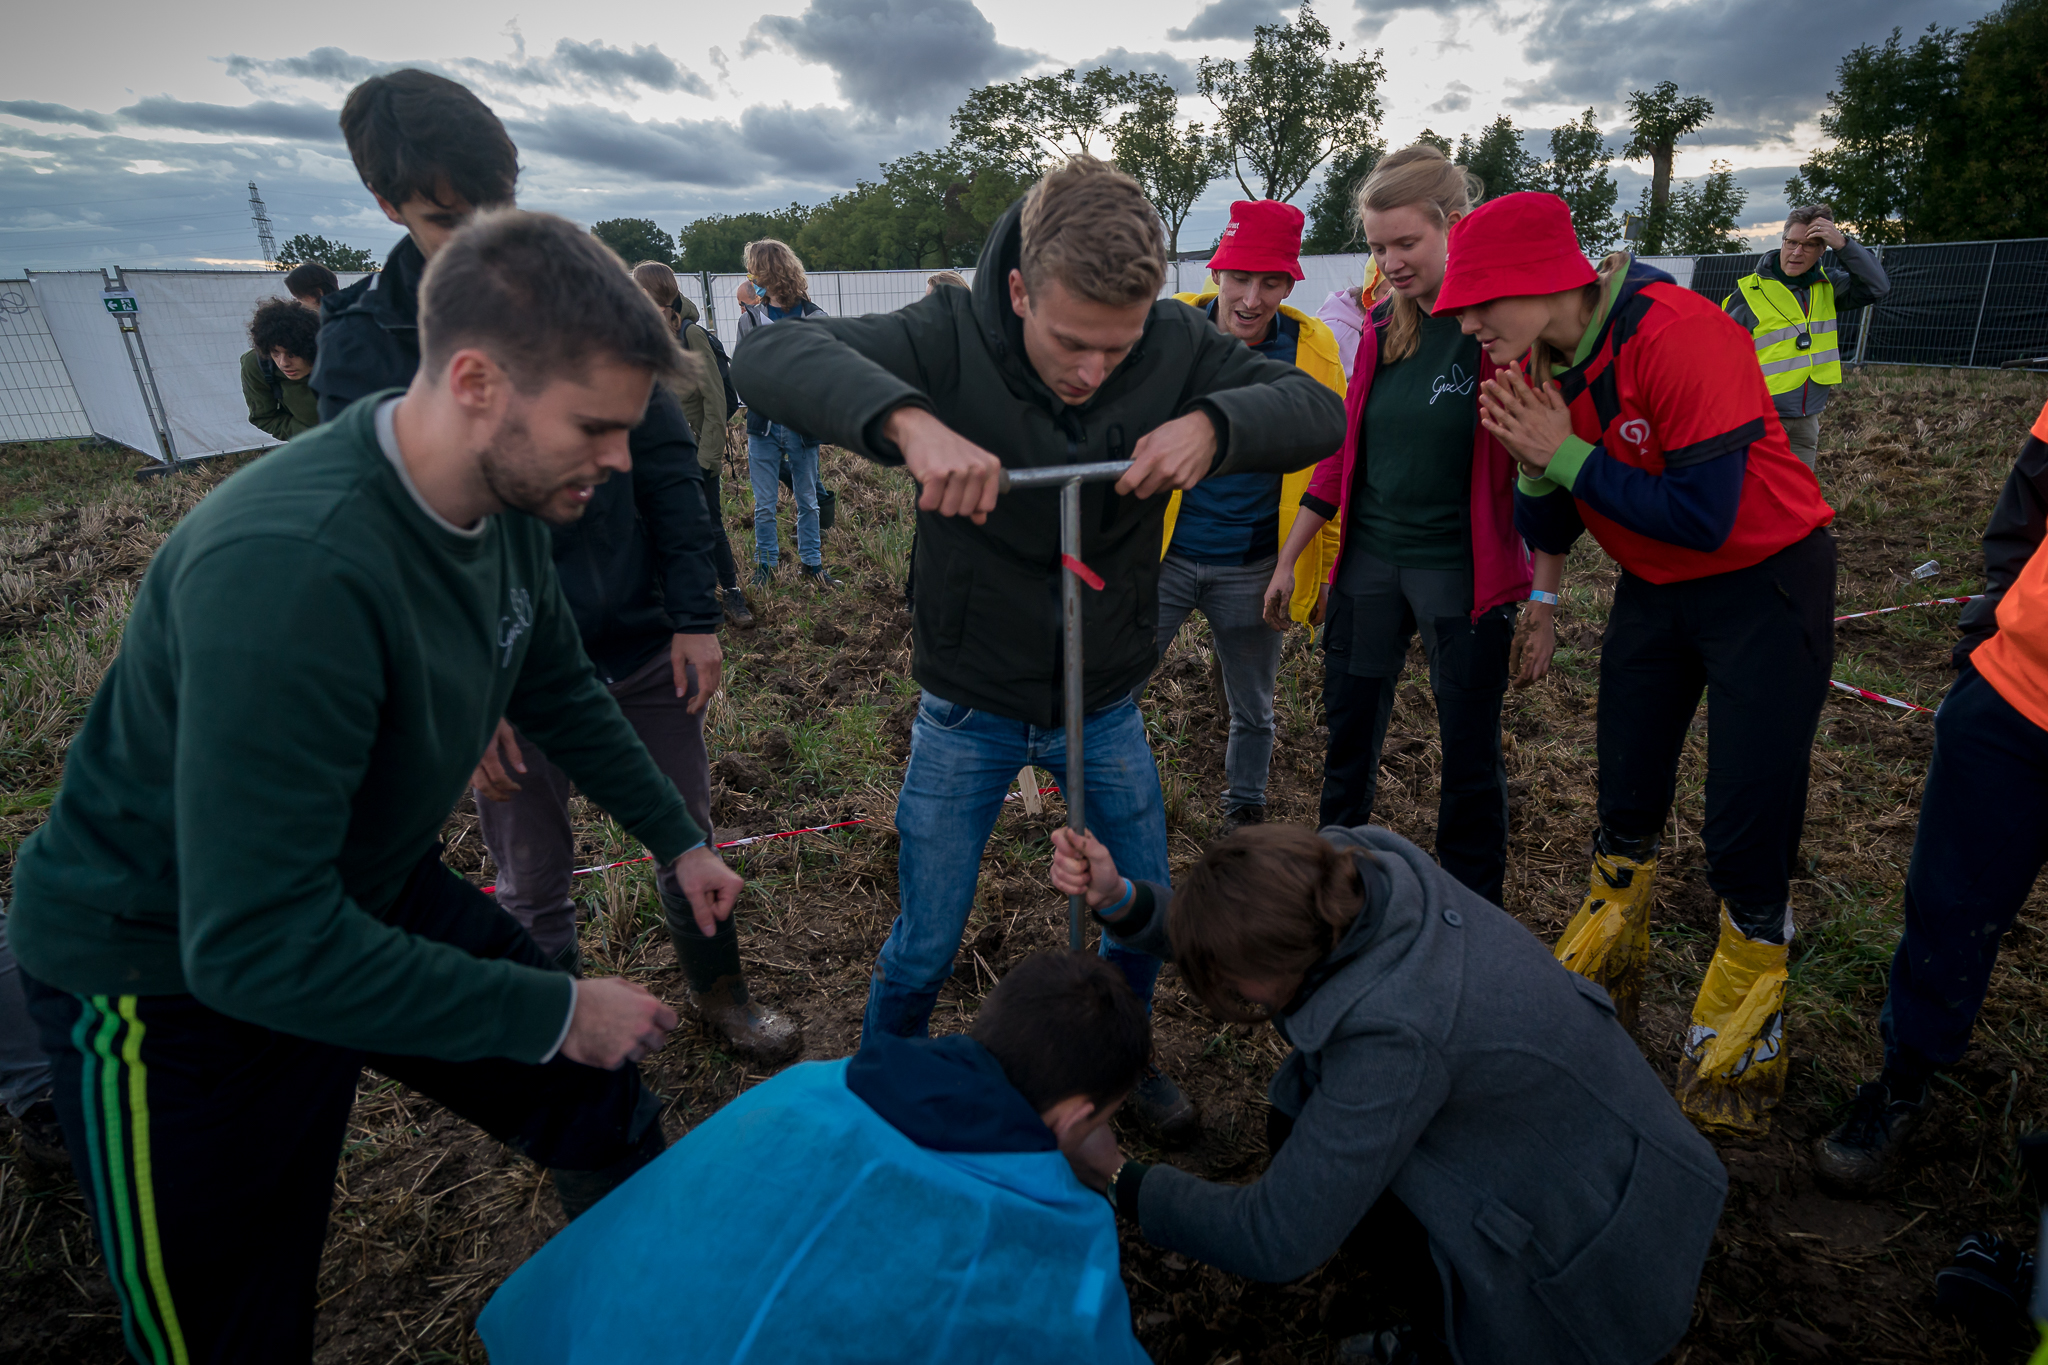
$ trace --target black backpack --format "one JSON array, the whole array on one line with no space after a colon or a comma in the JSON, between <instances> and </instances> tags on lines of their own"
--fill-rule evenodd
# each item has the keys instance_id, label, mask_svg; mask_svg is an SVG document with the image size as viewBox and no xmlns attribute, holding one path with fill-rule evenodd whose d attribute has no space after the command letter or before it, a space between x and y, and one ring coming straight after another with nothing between
<instances>
[{"instance_id":1,"label":"black backpack","mask_svg":"<svg viewBox=\"0 0 2048 1365\"><path fill-rule=\"evenodd\" d=\"M728 421L739 410L740 401L730 376L730 359L718 335L697 323L693 323L706 335L715 358L723 382L726 405L726 417Z\"/></svg>"}]
</instances>

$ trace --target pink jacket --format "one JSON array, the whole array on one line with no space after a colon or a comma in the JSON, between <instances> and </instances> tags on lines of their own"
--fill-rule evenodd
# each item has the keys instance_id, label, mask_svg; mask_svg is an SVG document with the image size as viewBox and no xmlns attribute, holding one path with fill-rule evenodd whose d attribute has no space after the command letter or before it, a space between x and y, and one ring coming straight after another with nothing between
<instances>
[{"instance_id":1,"label":"pink jacket","mask_svg":"<svg viewBox=\"0 0 2048 1365\"><path fill-rule=\"evenodd\" d=\"M1474 578L1473 619L1501 603L1526 600L1533 581L1530 551L1513 527L1515 468L1511 454L1480 425L1475 423L1469 518ZM1373 319L1373 345L1361 341L1350 377L1346 399L1347 427L1343 445L1316 467L1302 505L1338 523L1339 544L1328 578L1333 585L1342 561L1354 475L1365 455L1361 448L1364 412L1377 367L1379 346L1386 326L1386 313L1376 310ZM1481 384L1493 376L1497 368L1482 349L1479 376Z\"/></svg>"}]
</instances>

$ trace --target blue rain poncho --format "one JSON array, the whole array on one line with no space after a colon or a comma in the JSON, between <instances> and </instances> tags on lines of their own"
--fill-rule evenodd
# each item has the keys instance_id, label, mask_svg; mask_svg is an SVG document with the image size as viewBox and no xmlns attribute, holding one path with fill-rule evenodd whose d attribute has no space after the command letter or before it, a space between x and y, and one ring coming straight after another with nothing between
<instances>
[{"instance_id":1,"label":"blue rain poncho","mask_svg":"<svg viewBox=\"0 0 2048 1365\"><path fill-rule=\"evenodd\" d=\"M919 1145L847 1086L848 1061L796 1065L739 1097L561 1232L504 1283L477 1322L493 1365L789 1362L1144 1362L1121 1279L1114 1218L1104 1198L1081 1185L1058 1150L946 1151Z\"/></svg>"}]
</instances>

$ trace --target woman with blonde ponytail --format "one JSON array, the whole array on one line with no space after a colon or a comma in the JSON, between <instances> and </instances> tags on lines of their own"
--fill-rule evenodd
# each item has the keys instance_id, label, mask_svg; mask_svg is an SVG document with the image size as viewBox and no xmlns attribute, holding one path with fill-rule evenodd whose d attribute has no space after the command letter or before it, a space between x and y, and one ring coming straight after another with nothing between
<instances>
[{"instance_id":1,"label":"woman with blonde ponytail","mask_svg":"<svg viewBox=\"0 0 2048 1365\"><path fill-rule=\"evenodd\" d=\"M1443 754L1435 855L1451 876L1498 905L1502 899L1506 862L1507 798L1499 719L1507 686L1528 686L1546 674L1555 642L1553 621L1563 557L1531 554L1513 527L1515 460L1478 421L1478 385L1494 368L1455 318L1432 313L1446 269L1449 230L1478 204L1484 186L1432 144L1404 149L1382 159L1358 189L1356 207L1373 260L1392 292L1371 311L1349 379L1346 442L1318 467L1279 558L1285 566L1329 520L1338 522L1339 548L1329 576L1324 697L1329 729L1320 823L1354 828L1369 822L1393 696L1412 639L1419 629L1428 658ZM1293 585L1276 573L1266 596L1268 620L1279 627Z\"/></svg>"}]
</instances>

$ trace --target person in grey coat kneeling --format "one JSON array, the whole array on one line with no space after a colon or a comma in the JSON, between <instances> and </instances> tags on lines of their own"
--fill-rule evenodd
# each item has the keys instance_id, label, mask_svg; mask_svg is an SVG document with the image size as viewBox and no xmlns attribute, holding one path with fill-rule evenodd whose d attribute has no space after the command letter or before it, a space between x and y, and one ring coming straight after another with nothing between
<instances>
[{"instance_id":1,"label":"person in grey coat kneeling","mask_svg":"<svg viewBox=\"0 0 2048 1365\"><path fill-rule=\"evenodd\" d=\"M1174 891L1123 877L1095 837L1056 830L1052 879L1063 893L1082 894L1110 935L1125 946L1172 959L1209 1011L1231 1021L1270 1020L1294 1048L1269 1086L1275 1152L1264 1176L1246 1185L1211 1183L1168 1166L1126 1162L1105 1128L1087 1159L1115 1206L1150 1242L1254 1280L1285 1283L1315 1270L1349 1240L1379 1263L1417 1275L1413 1349L1422 1360L1635 1363L1656 1361L1682 1338L1726 1191L1726 1171L1619 1024L1604 990L1560 965L1524 926L1447 875L1415 845L1380 827L1305 829L1274 825L1245 828L1210 849Z\"/></svg>"}]
</instances>

